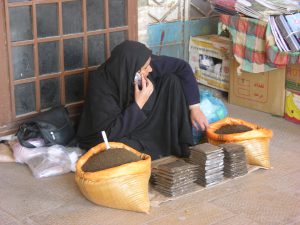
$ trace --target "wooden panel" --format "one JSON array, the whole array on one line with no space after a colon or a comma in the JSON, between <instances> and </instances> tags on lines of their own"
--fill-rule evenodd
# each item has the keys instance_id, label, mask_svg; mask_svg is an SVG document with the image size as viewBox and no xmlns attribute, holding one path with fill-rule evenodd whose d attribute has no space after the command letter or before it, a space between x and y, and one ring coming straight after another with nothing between
<instances>
[{"instance_id":1,"label":"wooden panel","mask_svg":"<svg viewBox=\"0 0 300 225\"><path fill-rule=\"evenodd\" d=\"M136 40L138 39L137 32L138 34L137 19L138 21L137 14L137 10L138 12L137 5L137 0L127 0L128 8L127 10L128 14L127 16L128 20L128 39L132 40Z\"/></svg>"},{"instance_id":2,"label":"wooden panel","mask_svg":"<svg viewBox=\"0 0 300 225\"><path fill-rule=\"evenodd\" d=\"M149 37L148 40L149 46L165 45L177 43L181 43L183 40L183 34L184 22L182 21L176 21L178 22L162 23L158 23L151 25L148 26L148 33Z\"/></svg>"},{"instance_id":3,"label":"wooden panel","mask_svg":"<svg viewBox=\"0 0 300 225\"><path fill-rule=\"evenodd\" d=\"M0 64L0 80L1 78L0 87L0 102L1 106L0 121L0 130L6 128L5 123L10 122L12 121L11 109L10 88L8 70L8 59L6 41L5 19L4 16L5 15L4 10L4 2L0 0L0 59L1 57Z\"/></svg>"},{"instance_id":4,"label":"wooden panel","mask_svg":"<svg viewBox=\"0 0 300 225\"><path fill-rule=\"evenodd\" d=\"M178 21L176 22L162 23L158 23L148 26L148 33L149 37L148 40L148 44L151 49L153 52L153 54L160 55L166 55L175 57L182 58L184 54L183 50L184 36L183 29L184 31L184 22L182 21Z\"/></svg>"},{"instance_id":5,"label":"wooden panel","mask_svg":"<svg viewBox=\"0 0 300 225\"><path fill-rule=\"evenodd\" d=\"M111 28L109 18L109 0L103 0L103 11L104 23L95 30L88 30L88 17L85 6L89 0L82 0L80 6L81 17L76 27L73 28L65 33L63 29L63 6L68 5L69 1L57 0L29 1L30 2L19 1L17 2L6 0L0 2L0 76L1 80L0 87L0 99L1 103L0 122L0 136L12 133L18 129L18 125L31 118L48 107L51 102L57 103L66 104L70 112L71 118L78 118L82 105L82 93L79 97L72 94L73 86L72 81L67 82L67 80L76 74L81 74L84 81L84 88L86 92L88 72L96 69L103 61L109 57L111 47L124 39L137 40L137 0L124 0L125 4L125 21L110 21L116 26ZM22 38L13 42L11 38L10 21L9 10L20 9L24 6L30 8L32 17L30 20L32 25L32 39ZM32 70L30 76L23 79L13 79L13 49L20 49L28 46L32 46ZM68 57L66 44L74 40L80 40L81 52L80 66L65 68L66 64L66 57ZM106 49L105 54L98 56L90 66L88 56L95 57L93 54L89 54L89 49L88 40L94 37L91 35L103 36L103 41L102 47ZM37 25L42 23L43 17L38 14L44 12L51 3L56 11L51 10L52 14L57 16L55 26L48 32ZM21 102L27 100L26 98L19 101L17 114L15 107L15 94L22 96L21 90L34 83L34 88L29 90L34 91L35 101L30 100L26 106L29 106L23 110ZM39 59L39 54L50 55L42 49L48 50L45 46L49 47L51 42L56 44L51 55L55 55L59 54L59 57L48 66L55 65L54 69L46 67L42 67L45 63L46 57ZM55 96L41 95L41 90L44 90L50 78L55 78ZM67 99L66 97L66 90L68 93ZM83 28L79 28L81 23ZM75 99L75 102L69 102ZM90 24L90 28L94 26ZM49 104L45 101L50 101ZM32 102L33 105L28 104Z\"/></svg>"},{"instance_id":6,"label":"wooden panel","mask_svg":"<svg viewBox=\"0 0 300 225\"><path fill-rule=\"evenodd\" d=\"M210 34L217 32L217 27L218 17L210 17L197 20L187 21L180 21L165 23L157 23L148 26L147 34L148 32L148 45L152 50L154 54L161 55L167 55L176 57L188 60L188 47L190 36L194 36Z\"/></svg>"}]
</instances>

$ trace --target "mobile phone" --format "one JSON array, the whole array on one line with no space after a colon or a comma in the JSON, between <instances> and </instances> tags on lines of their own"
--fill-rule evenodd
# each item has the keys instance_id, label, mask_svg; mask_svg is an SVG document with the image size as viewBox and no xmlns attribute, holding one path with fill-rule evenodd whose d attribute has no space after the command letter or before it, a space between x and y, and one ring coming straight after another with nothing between
<instances>
[{"instance_id":1,"label":"mobile phone","mask_svg":"<svg viewBox=\"0 0 300 225\"><path fill-rule=\"evenodd\" d=\"M142 86L142 79L140 73L136 72L134 79L134 82L137 83L139 88L143 87Z\"/></svg>"}]
</instances>

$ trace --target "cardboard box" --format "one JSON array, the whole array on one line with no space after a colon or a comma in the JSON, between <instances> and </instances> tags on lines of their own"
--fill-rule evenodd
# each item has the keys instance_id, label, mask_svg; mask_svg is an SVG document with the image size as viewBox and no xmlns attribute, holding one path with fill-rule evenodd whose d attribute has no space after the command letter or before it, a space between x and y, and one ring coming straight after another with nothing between
<instances>
[{"instance_id":1,"label":"cardboard box","mask_svg":"<svg viewBox=\"0 0 300 225\"><path fill-rule=\"evenodd\" d=\"M298 124L300 124L300 66L299 64L295 64L293 65L289 65L287 66L286 77L286 88L285 109L285 113L284 117L288 120Z\"/></svg>"},{"instance_id":2,"label":"cardboard box","mask_svg":"<svg viewBox=\"0 0 300 225\"><path fill-rule=\"evenodd\" d=\"M204 36L190 37L189 50L189 63L192 68L197 81L202 84L224 91L229 91L229 62L231 54L231 43L230 39L216 35L206 35Z\"/></svg>"},{"instance_id":3,"label":"cardboard box","mask_svg":"<svg viewBox=\"0 0 300 225\"><path fill-rule=\"evenodd\" d=\"M296 65L291 65L287 66L286 79L286 89L294 90L295 91L300 92L300 65L298 64L294 64Z\"/></svg>"},{"instance_id":4,"label":"cardboard box","mask_svg":"<svg viewBox=\"0 0 300 225\"><path fill-rule=\"evenodd\" d=\"M284 117L288 120L295 123L300 124L300 92L292 91L294 90L286 90L285 108L285 112Z\"/></svg>"},{"instance_id":5,"label":"cardboard box","mask_svg":"<svg viewBox=\"0 0 300 225\"><path fill-rule=\"evenodd\" d=\"M253 109L260 111L267 112L275 115L284 116L285 96L285 75L286 69L276 69L268 72L260 73L251 73L243 72L238 75L237 72L237 68L238 64L235 60L231 60L230 64L230 82L229 99L229 103L238 105Z\"/></svg>"}]
</instances>

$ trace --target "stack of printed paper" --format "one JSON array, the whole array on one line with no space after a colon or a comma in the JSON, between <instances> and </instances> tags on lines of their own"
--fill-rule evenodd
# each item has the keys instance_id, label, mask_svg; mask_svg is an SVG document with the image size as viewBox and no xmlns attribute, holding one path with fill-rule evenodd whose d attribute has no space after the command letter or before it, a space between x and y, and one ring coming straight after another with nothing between
<instances>
[{"instance_id":1,"label":"stack of printed paper","mask_svg":"<svg viewBox=\"0 0 300 225\"><path fill-rule=\"evenodd\" d=\"M210 0L213 9L218 12L233 15L236 13L240 13L250 17L266 21L268 21L268 17L271 15L278 15L287 14L295 12L300 9L300 1L298 0L241 0L232 0L228 1L222 0Z\"/></svg>"},{"instance_id":2,"label":"stack of printed paper","mask_svg":"<svg viewBox=\"0 0 300 225\"><path fill-rule=\"evenodd\" d=\"M299 51L300 49L300 13L296 13L296 14L273 16L269 16L269 22L276 44L280 51Z\"/></svg>"}]
</instances>

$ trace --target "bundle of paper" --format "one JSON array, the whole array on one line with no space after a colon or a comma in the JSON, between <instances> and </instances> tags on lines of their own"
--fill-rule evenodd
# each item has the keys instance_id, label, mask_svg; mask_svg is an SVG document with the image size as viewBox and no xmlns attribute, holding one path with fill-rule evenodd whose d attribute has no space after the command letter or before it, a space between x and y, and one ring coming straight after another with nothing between
<instances>
[{"instance_id":1,"label":"bundle of paper","mask_svg":"<svg viewBox=\"0 0 300 225\"><path fill-rule=\"evenodd\" d=\"M296 14L284 15L279 16L280 18L283 22L287 26L286 29L287 34L286 39L292 41L294 45L291 49L295 51L299 51L300 49L300 13L294 13Z\"/></svg>"},{"instance_id":2,"label":"bundle of paper","mask_svg":"<svg viewBox=\"0 0 300 225\"><path fill-rule=\"evenodd\" d=\"M199 175L198 174L199 166L188 163L183 160L177 160L175 161L164 164L158 165L158 167L152 169L150 181L153 185L156 190L163 194L167 196L177 196L188 193L194 191L197 186L194 182L196 181Z\"/></svg>"},{"instance_id":3,"label":"bundle of paper","mask_svg":"<svg viewBox=\"0 0 300 225\"><path fill-rule=\"evenodd\" d=\"M271 30L275 40L275 42L278 48L281 52L285 51L287 52L291 50L289 46L285 40L285 39L282 32L279 30L283 28L282 26L280 29L275 20L275 16L270 16L269 18L269 22Z\"/></svg>"},{"instance_id":4,"label":"bundle of paper","mask_svg":"<svg viewBox=\"0 0 300 225\"><path fill-rule=\"evenodd\" d=\"M294 12L300 9L300 5L298 0L255 0L267 8L271 11L273 10L276 11L284 13L293 12Z\"/></svg>"},{"instance_id":5,"label":"bundle of paper","mask_svg":"<svg viewBox=\"0 0 300 225\"><path fill-rule=\"evenodd\" d=\"M235 5L235 9L239 12L247 16L258 19L266 21L267 20L269 15L267 12L268 12L267 8L256 1L254 0L249 0L247 1L237 1Z\"/></svg>"},{"instance_id":6,"label":"bundle of paper","mask_svg":"<svg viewBox=\"0 0 300 225\"><path fill-rule=\"evenodd\" d=\"M211 6L213 10L219 13L221 13L231 15L236 15L237 13L237 12L234 7L236 1L234 0L210 0Z\"/></svg>"},{"instance_id":7,"label":"bundle of paper","mask_svg":"<svg viewBox=\"0 0 300 225\"><path fill-rule=\"evenodd\" d=\"M247 164L246 157L244 149L244 146L232 143L226 143L228 144L223 144L219 146L223 148L225 157L224 158L224 176L231 178L236 177L238 177L247 174L248 170L247 169Z\"/></svg>"},{"instance_id":8,"label":"bundle of paper","mask_svg":"<svg viewBox=\"0 0 300 225\"><path fill-rule=\"evenodd\" d=\"M199 166L199 179L195 182L205 187L214 185L222 181L224 177L223 174L223 170L224 164L223 160L224 156L223 149L217 146L207 143L203 143L205 144L200 144L193 147L191 150L190 159L189 157L190 162L194 164Z\"/></svg>"},{"instance_id":9,"label":"bundle of paper","mask_svg":"<svg viewBox=\"0 0 300 225\"><path fill-rule=\"evenodd\" d=\"M293 51L295 52L300 50L300 25L299 27L300 19L300 13L296 13L296 14L287 15L271 16L269 18L269 22L271 29L273 35L275 40L276 44L280 51Z\"/></svg>"},{"instance_id":10,"label":"bundle of paper","mask_svg":"<svg viewBox=\"0 0 300 225\"><path fill-rule=\"evenodd\" d=\"M268 21L268 17L271 15L276 15L287 14L299 11L300 9L300 1L298 0L240 0L227 0L229 1L221 0L210 0L211 6L214 11L230 15L234 15L240 13L250 17L266 21Z\"/></svg>"}]
</instances>

